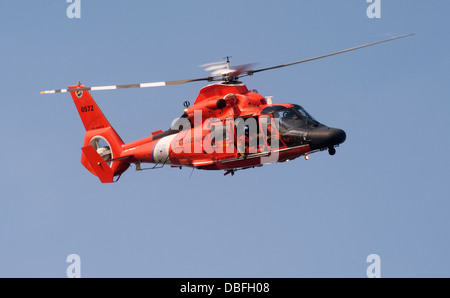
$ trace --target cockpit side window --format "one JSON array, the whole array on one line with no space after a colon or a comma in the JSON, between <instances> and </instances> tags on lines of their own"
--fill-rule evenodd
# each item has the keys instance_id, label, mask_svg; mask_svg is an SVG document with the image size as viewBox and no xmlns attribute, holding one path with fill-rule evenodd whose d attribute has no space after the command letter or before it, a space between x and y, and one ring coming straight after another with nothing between
<instances>
[{"instance_id":1,"label":"cockpit side window","mask_svg":"<svg viewBox=\"0 0 450 298\"><path fill-rule=\"evenodd\" d=\"M318 121L313 117L302 107L298 105L294 105L294 109L309 121L312 122L317 122L318 124Z\"/></svg>"},{"instance_id":2,"label":"cockpit side window","mask_svg":"<svg viewBox=\"0 0 450 298\"><path fill-rule=\"evenodd\" d=\"M282 133L291 129L307 126L316 125L320 123L316 120L299 105L294 105L293 107L289 108L282 106L275 106L269 107L263 110L262 113L272 114L274 118L278 119L280 124L279 128L281 134Z\"/></svg>"}]
</instances>

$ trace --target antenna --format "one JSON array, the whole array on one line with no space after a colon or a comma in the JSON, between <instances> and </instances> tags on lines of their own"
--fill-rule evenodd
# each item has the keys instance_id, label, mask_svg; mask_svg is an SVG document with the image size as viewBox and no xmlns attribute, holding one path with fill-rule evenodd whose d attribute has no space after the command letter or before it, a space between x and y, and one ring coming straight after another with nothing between
<instances>
[{"instance_id":1,"label":"antenna","mask_svg":"<svg viewBox=\"0 0 450 298\"><path fill-rule=\"evenodd\" d=\"M230 70L231 69L230 66L230 58L232 58L232 56L227 56L224 58L228 59L226 61L227 65L227 69Z\"/></svg>"}]
</instances>

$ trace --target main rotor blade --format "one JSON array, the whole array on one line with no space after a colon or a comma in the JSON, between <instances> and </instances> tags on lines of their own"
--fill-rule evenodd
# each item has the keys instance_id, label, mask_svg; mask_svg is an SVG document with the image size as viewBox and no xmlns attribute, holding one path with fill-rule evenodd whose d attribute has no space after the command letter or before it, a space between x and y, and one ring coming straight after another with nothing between
<instances>
[{"instance_id":1,"label":"main rotor blade","mask_svg":"<svg viewBox=\"0 0 450 298\"><path fill-rule=\"evenodd\" d=\"M206 77L204 78L195 79L187 80L182 80L170 81L158 82L144 83L136 84L118 85L100 86L80 88L64 89L53 90L41 91L40 94L47 94L60 93L78 91L93 90L91 91L106 90L110 90L130 88L136 88L157 87L173 85L178 85L192 82L203 81L213 81L215 77Z\"/></svg>"},{"instance_id":2,"label":"main rotor blade","mask_svg":"<svg viewBox=\"0 0 450 298\"><path fill-rule=\"evenodd\" d=\"M254 73L285 67L311 61L339 54L351 51L378 44L394 40L410 36L415 35L413 32L412 34L410 34L394 37L387 39L367 44L366 44L351 48L328 54L311 58L306 59L289 63L275 66L256 70L251 70L246 72L245 76L253 75Z\"/></svg>"}]
</instances>

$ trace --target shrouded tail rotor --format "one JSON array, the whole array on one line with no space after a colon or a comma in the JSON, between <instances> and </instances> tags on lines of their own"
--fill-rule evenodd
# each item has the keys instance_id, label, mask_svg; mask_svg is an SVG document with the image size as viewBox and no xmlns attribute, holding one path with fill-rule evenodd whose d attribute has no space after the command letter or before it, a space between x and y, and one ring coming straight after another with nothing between
<instances>
[{"instance_id":1,"label":"shrouded tail rotor","mask_svg":"<svg viewBox=\"0 0 450 298\"><path fill-rule=\"evenodd\" d=\"M97 136L93 138L90 140L89 145L93 147L96 151L109 166L111 166L111 160L114 158L112 150L110 145L106 139L101 136Z\"/></svg>"}]
</instances>

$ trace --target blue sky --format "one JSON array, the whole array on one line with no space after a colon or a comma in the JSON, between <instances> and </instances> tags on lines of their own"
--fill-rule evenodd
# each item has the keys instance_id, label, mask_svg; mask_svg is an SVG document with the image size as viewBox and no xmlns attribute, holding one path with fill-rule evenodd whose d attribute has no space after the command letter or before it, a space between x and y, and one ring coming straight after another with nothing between
<instances>
[{"instance_id":1,"label":"blue sky","mask_svg":"<svg viewBox=\"0 0 450 298\"><path fill-rule=\"evenodd\" d=\"M0 112L1 159L0 190L0 277L66 277L67 255L80 255L82 277L366 277L367 256L375 253L381 257L381 277L448 277L450 243L448 214L450 210L449 155L450 140L449 99L450 39L447 1L381 1L381 19L369 19L365 12L369 5L365 0L333 1L94 1L81 0L81 19L69 19L65 13L69 2L50 1L7 1L0 12L2 108ZM103 185L81 165L80 160L84 129L69 94L39 95L40 90L65 88L79 81L89 86L198 78L206 75L199 65L231 56L234 64L255 63L262 68L311 57L407 33L417 33L412 37L309 63L262 73L244 79L247 86L278 102L302 104L321 123L346 130L347 138L333 157L324 152L311 155L309 161L301 159L224 176L222 172L165 169L137 172L131 167L116 184ZM126 143L148 136L153 131L168 128L172 120L181 114L184 100L194 101L203 83L157 88L92 92L93 97Z\"/></svg>"}]
</instances>

